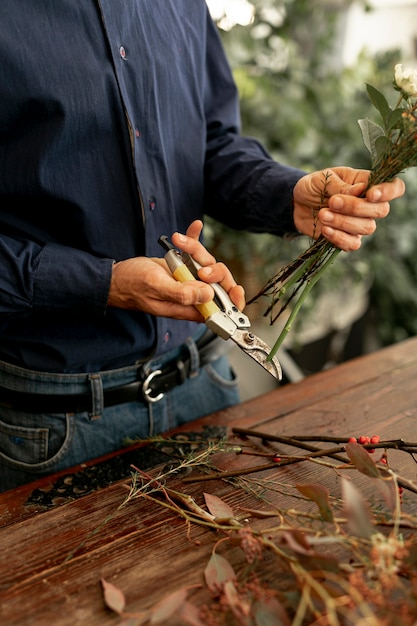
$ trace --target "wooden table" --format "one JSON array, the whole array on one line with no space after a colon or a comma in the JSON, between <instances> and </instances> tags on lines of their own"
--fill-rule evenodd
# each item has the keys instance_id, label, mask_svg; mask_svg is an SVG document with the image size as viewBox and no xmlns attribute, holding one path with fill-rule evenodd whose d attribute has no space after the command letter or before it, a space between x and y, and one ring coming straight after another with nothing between
<instances>
[{"instance_id":1,"label":"wooden table","mask_svg":"<svg viewBox=\"0 0 417 626\"><path fill-rule=\"evenodd\" d=\"M123 590L130 612L146 609L177 588L203 583L203 571L219 533L197 525L187 526L181 517L154 502L140 499L119 508L127 493L125 486L130 480L123 480L59 506L43 508L26 502L36 487L53 484L57 477L53 477L0 495L0 624L6 626L21 625L40 626L44 624L102 626L118 623L120 618L105 606L100 580L104 579ZM178 431L197 432L208 426L226 426L230 437L232 427L246 428L279 435L355 436L379 434L382 439L400 438L413 441L417 439L417 337L312 376L299 383L291 384L232 408L199 420ZM184 482L184 475L170 478L167 486L191 495L199 506L205 507L203 492L218 496L236 511L243 507L262 509L263 505L257 497L220 479L203 482ZM255 476L276 476L276 480L287 486L319 482L331 490L340 488L338 473L309 461L263 472ZM264 463L265 459L222 452L213 459L217 468L226 470ZM396 471L410 479L416 478L417 466L406 453L393 451ZM267 507L294 507L294 499L287 494L272 493ZM417 494L406 492L403 506L413 513L417 512ZM266 557L265 566L271 585L280 575L276 565L269 565ZM238 548L229 548L232 562L242 560ZM310 503L300 499L297 503L298 510L311 511ZM176 617L162 622L170 626L185 623ZM257 449L268 450L268 445L258 440L252 440ZM196 592L201 602L208 600L203 589ZM260 528L272 522L259 519ZM229 554L225 546L222 555Z\"/></svg>"}]
</instances>

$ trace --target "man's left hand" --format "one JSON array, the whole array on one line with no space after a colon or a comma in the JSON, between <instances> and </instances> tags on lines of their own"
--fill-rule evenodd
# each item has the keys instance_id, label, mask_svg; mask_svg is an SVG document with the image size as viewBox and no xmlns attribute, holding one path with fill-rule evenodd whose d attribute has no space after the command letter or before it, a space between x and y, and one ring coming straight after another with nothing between
<instances>
[{"instance_id":1,"label":"man's left hand","mask_svg":"<svg viewBox=\"0 0 417 626\"><path fill-rule=\"evenodd\" d=\"M294 189L294 223L298 231L315 239L322 235L327 238L334 246L346 251L356 250L360 247L362 236L372 234L376 228L376 220L387 217L390 209L389 202L403 195L405 190L405 184L399 177L390 182L378 184L368 189L364 198L361 197L366 189L370 172L366 170L360 170L347 167L336 167L314 172L303 177L298 181Z\"/></svg>"}]
</instances>

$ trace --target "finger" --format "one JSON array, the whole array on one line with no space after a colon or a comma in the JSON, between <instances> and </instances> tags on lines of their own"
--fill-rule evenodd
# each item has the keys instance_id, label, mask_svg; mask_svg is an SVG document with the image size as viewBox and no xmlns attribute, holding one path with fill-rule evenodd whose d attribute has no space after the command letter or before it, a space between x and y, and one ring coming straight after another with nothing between
<instances>
[{"instance_id":1,"label":"finger","mask_svg":"<svg viewBox=\"0 0 417 626\"><path fill-rule=\"evenodd\" d=\"M348 215L335 213L326 209L324 209L319 212L319 217L321 224L321 233L327 237L333 236L333 231L342 231L349 235L360 236L373 234L376 229L376 223L373 218L363 217L356 217Z\"/></svg>"},{"instance_id":2,"label":"finger","mask_svg":"<svg viewBox=\"0 0 417 626\"><path fill-rule=\"evenodd\" d=\"M172 236L172 241L174 245L192 256L200 265L204 266L214 264L216 261L215 257L210 253L198 239L193 236L176 232ZM196 234L197 230L194 230L194 234ZM190 232L188 228L187 233Z\"/></svg>"},{"instance_id":3,"label":"finger","mask_svg":"<svg viewBox=\"0 0 417 626\"><path fill-rule=\"evenodd\" d=\"M367 200L371 202L388 202L396 198L398 198L404 195L406 187L404 181L398 177L387 183L383 183L370 187L366 195Z\"/></svg>"},{"instance_id":4,"label":"finger","mask_svg":"<svg viewBox=\"0 0 417 626\"><path fill-rule=\"evenodd\" d=\"M351 235L343 231L339 231L329 227L323 227L322 234L336 247L346 252L350 252L358 250L361 246L362 240L362 235Z\"/></svg>"},{"instance_id":5,"label":"finger","mask_svg":"<svg viewBox=\"0 0 417 626\"><path fill-rule=\"evenodd\" d=\"M222 263L216 263L215 265L203 267L199 270L198 274L201 279L206 281L219 283L228 294L233 303L241 310L243 310L246 304L245 299L245 292L243 287L237 284L230 270Z\"/></svg>"},{"instance_id":6,"label":"finger","mask_svg":"<svg viewBox=\"0 0 417 626\"><path fill-rule=\"evenodd\" d=\"M198 240L200 237L203 227L203 222L200 220L194 220L189 226L187 229L186 234L188 236Z\"/></svg>"},{"instance_id":7,"label":"finger","mask_svg":"<svg viewBox=\"0 0 417 626\"><path fill-rule=\"evenodd\" d=\"M337 194L342 194L359 196L365 191L369 176L369 171L365 170L355 170L351 168L342 167L330 168L320 171L315 172L306 178L305 182L310 189L310 194L315 198L320 198L322 204L325 199Z\"/></svg>"},{"instance_id":8,"label":"finger","mask_svg":"<svg viewBox=\"0 0 417 626\"><path fill-rule=\"evenodd\" d=\"M389 214L390 207L388 202L370 202L364 198L357 198L351 195L337 195L329 198L328 207L334 216L343 215L359 218L365 218L380 219L385 217Z\"/></svg>"}]
</instances>

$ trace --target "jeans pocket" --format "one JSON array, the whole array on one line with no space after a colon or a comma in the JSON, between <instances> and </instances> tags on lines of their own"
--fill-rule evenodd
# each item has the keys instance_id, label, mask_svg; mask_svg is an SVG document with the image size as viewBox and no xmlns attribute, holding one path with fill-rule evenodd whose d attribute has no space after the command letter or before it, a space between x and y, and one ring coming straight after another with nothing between
<instances>
[{"instance_id":1,"label":"jeans pocket","mask_svg":"<svg viewBox=\"0 0 417 626\"><path fill-rule=\"evenodd\" d=\"M0 453L4 461L15 467L38 469L44 468L52 462L56 462L63 450L67 436L68 428L66 416L45 416L37 414L18 413L4 409L0 409ZM20 425L14 425L17 420ZM49 423L53 418L53 424Z\"/></svg>"},{"instance_id":2,"label":"jeans pocket","mask_svg":"<svg viewBox=\"0 0 417 626\"><path fill-rule=\"evenodd\" d=\"M237 388L238 382L237 375L231 366L227 357L224 356L205 365L203 369L207 376L214 384L222 386L226 388Z\"/></svg>"}]
</instances>

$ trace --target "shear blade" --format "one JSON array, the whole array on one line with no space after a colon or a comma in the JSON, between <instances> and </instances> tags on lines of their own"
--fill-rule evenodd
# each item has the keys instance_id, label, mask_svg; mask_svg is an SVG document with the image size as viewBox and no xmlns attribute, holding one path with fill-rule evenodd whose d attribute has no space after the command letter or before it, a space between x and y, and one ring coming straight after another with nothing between
<instances>
[{"instance_id":1,"label":"shear blade","mask_svg":"<svg viewBox=\"0 0 417 626\"><path fill-rule=\"evenodd\" d=\"M271 350L267 344L249 331L236 329L231 338L246 354L252 358L266 370L275 378L278 380L282 380L282 369L277 357L268 358Z\"/></svg>"}]
</instances>

